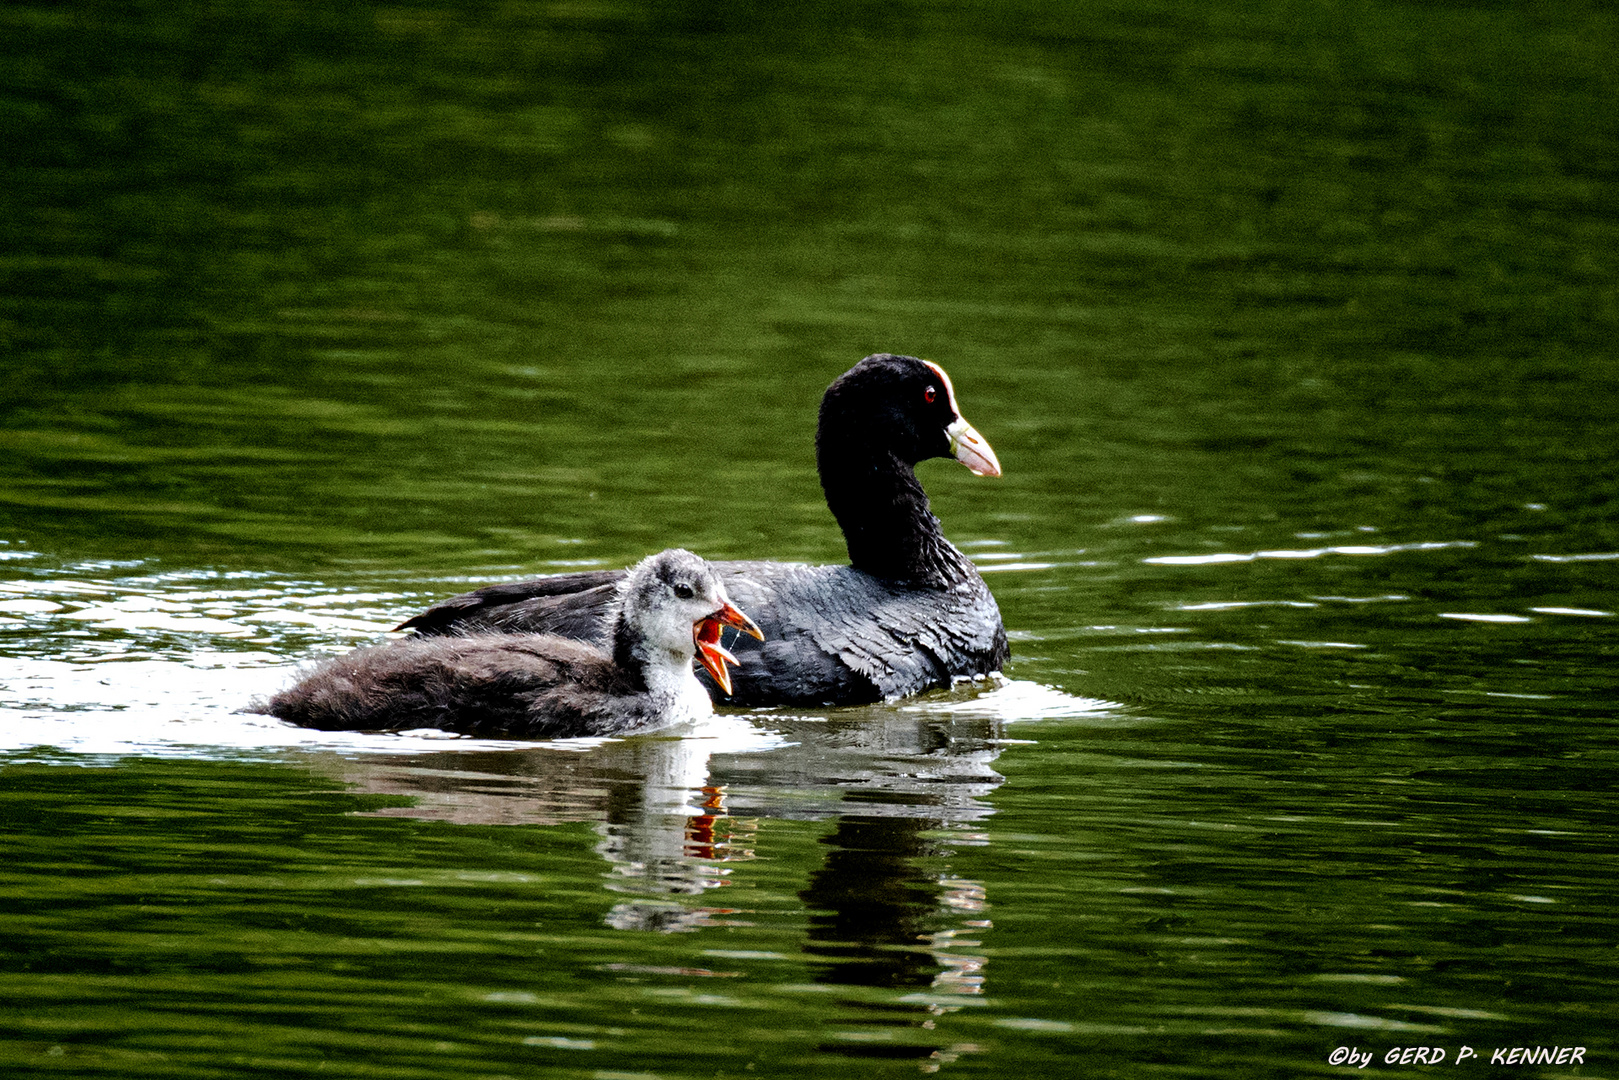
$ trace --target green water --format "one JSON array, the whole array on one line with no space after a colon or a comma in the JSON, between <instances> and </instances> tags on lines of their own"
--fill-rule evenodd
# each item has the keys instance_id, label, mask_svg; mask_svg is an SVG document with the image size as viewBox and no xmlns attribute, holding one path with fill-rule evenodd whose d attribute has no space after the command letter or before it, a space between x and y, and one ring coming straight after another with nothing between
<instances>
[{"instance_id":1,"label":"green water","mask_svg":"<svg viewBox=\"0 0 1619 1080\"><path fill-rule=\"evenodd\" d=\"M443 1077L988 1076L1615 1075L1615 707L1619 571L1619 15L1610 4L1203 3L710 4L9 4L0 15L0 1070L6 1077ZM312 658L370 640L419 607L477 583L581 566L620 566L674 542L714 557L842 558L813 470L814 413L825 384L870 351L905 351L941 362L1007 474L991 482L941 461L920 470L947 532L979 562L1004 612L1015 655L1003 681L869 709L731 714L683 736L561 748L301 732L234 711ZM1585 1047L1579 1062L1491 1065L1514 1046ZM1385 1064L1402 1047L1443 1047L1443 1066Z\"/></svg>"}]
</instances>

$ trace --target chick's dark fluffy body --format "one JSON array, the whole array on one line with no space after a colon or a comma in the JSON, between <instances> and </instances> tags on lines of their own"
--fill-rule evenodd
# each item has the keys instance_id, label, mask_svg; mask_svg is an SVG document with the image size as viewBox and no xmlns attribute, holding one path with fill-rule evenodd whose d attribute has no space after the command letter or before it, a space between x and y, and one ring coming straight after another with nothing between
<instances>
[{"instance_id":1,"label":"chick's dark fluffy body","mask_svg":"<svg viewBox=\"0 0 1619 1080\"><path fill-rule=\"evenodd\" d=\"M528 633L406 639L358 650L318 665L296 685L271 697L264 711L304 726L326 730L407 730L430 727L471 736L526 739L567 737L586 732L601 735L626 734L658 727L665 703L592 644L553 635Z\"/></svg>"}]
</instances>

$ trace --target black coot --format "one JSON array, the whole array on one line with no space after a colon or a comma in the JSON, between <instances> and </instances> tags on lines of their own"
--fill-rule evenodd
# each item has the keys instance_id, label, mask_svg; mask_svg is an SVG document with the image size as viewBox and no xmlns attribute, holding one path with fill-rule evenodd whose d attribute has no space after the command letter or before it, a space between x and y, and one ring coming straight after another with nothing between
<instances>
[{"instance_id":1,"label":"black coot","mask_svg":"<svg viewBox=\"0 0 1619 1080\"><path fill-rule=\"evenodd\" d=\"M822 399L816 436L817 466L827 502L845 535L851 566L812 566L764 561L712 562L730 595L754 617L766 636L761 646L738 639L734 689L719 699L724 704L854 704L898 697L1000 670L1010 654L998 606L972 562L946 539L913 470L918 461L952 456L978 475L1000 476L1000 467L991 447L961 415L948 375L938 365L912 357L880 354L867 357L832 383ZM478 631L541 631L591 639L600 633L600 615L623 571L596 571L490 586L448 600L402 623L424 635Z\"/></svg>"},{"instance_id":2,"label":"black coot","mask_svg":"<svg viewBox=\"0 0 1619 1080\"><path fill-rule=\"evenodd\" d=\"M673 548L638 563L615 591L601 633L611 644L611 654L593 645L553 634L503 633L409 638L355 651L322 664L295 685L254 708L303 726L329 730L397 730L435 728L483 737L548 738L633 734L711 714L710 694L692 670L694 654L721 687L730 687L725 662L736 662L718 643L723 624L757 636L759 628L730 602L724 587L708 563L689 552Z\"/></svg>"}]
</instances>

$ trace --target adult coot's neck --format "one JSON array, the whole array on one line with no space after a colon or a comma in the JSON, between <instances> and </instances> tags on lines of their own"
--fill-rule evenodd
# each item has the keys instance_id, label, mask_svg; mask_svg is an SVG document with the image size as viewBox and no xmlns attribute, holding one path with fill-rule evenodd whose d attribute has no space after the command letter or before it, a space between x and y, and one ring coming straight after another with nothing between
<instances>
[{"instance_id":1,"label":"adult coot's neck","mask_svg":"<svg viewBox=\"0 0 1619 1080\"><path fill-rule=\"evenodd\" d=\"M820 474L828 505L843 530L851 565L878 578L943 588L977 573L967 558L946 539L911 465L891 453L861 461L820 453Z\"/></svg>"},{"instance_id":2,"label":"adult coot's neck","mask_svg":"<svg viewBox=\"0 0 1619 1080\"><path fill-rule=\"evenodd\" d=\"M816 440L818 472L828 506L844 533L850 561L855 568L884 579L942 588L977 574L969 560L946 539L915 474L912 455L894 446L892 418L874 414L840 381L831 387L822 402Z\"/></svg>"}]
</instances>

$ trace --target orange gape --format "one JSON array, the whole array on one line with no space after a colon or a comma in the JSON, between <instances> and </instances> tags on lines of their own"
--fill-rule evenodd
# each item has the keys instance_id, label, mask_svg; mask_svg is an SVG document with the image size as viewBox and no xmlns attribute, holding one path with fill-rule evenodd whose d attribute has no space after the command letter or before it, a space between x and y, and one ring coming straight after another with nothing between
<instances>
[{"instance_id":1,"label":"orange gape","mask_svg":"<svg viewBox=\"0 0 1619 1080\"><path fill-rule=\"evenodd\" d=\"M719 612L694 624L693 634L699 660L725 694L732 694L732 685L726 664L737 665L737 658L719 644L725 626L729 625L760 640L764 640L764 635L752 620L733 605L727 604Z\"/></svg>"}]
</instances>

